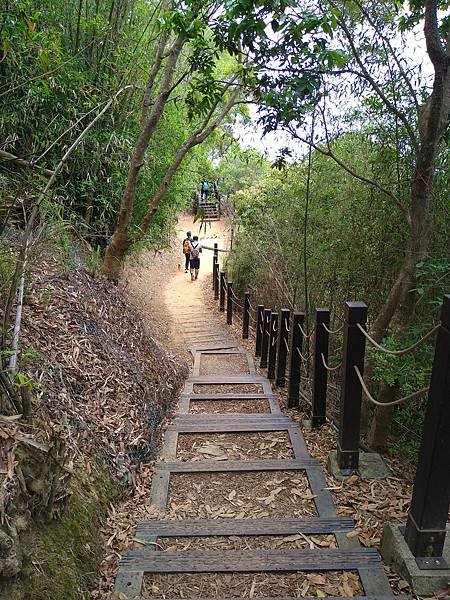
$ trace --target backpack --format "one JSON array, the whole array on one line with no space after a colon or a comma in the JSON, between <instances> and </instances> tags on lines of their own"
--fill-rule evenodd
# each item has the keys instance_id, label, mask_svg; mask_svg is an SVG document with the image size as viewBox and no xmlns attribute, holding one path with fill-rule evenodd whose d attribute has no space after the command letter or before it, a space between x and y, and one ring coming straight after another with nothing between
<instances>
[{"instance_id":1,"label":"backpack","mask_svg":"<svg viewBox=\"0 0 450 600\"><path fill-rule=\"evenodd\" d=\"M197 246L194 246L192 243L191 246L191 252L190 250L191 259L195 259L199 257L199 252L198 245L199 245L197 242Z\"/></svg>"},{"instance_id":2,"label":"backpack","mask_svg":"<svg viewBox=\"0 0 450 600\"><path fill-rule=\"evenodd\" d=\"M189 239L186 238L183 243L183 253L185 254L189 254L190 252L190 248Z\"/></svg>"}]
</instances>

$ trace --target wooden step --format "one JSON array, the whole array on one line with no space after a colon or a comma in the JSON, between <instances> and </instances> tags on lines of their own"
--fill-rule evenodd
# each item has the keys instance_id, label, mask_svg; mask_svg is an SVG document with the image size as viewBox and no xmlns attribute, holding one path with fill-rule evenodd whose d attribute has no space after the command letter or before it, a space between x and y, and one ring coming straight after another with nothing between
<instances>
[{"instance_id":1,"label":"wooden step","mask_svg":"<svg viewBox=\"0 0 450 600\"><path fill-rule=\"evenodd\" d=\"M228 432L279 431L291 429L298 430L298 426L290 419L280 414L269 413L235 414L226 413L222 414L187 414L176 418L167 428L170 431L176 431L179 433L189 433L196 432L211 433Z\"/></svg>"},{"instance_id":2,"label":"wooden step","mask_svg":"<svg viewBox=\"0 0 450 600\"><path fill-rule=\"evenodd\" d=\"M218 472L241 472L303 470L309 467L315 467L319 466L319 462L315 459L309 458L305 458L301 460L287 459L283 460L273 459L249 460L222 460L218 461L209 459L197 461L179 461L157 462L154 469L161 471L169 471L172 473L195 473Z\"/></svg>"},{"instance_id":3,"label":"wooden step","mask_svg":"<svg viewBox=\"0 0 450 600\"><path fill-rule=\"evenodd\" d=\"M190 377L189 381L197 385L218 384L216 385L237 384L252 384L259 385L264 382L267 382L267 378L258 375L244 374L239 375L204 375L196 377Z\"/></svg>"},{"instance_id":4,"label":"wooden step","mask_svg":"<svg viewBox=\"0 0 450 600\"><path fill-rule=\"evenodd\" d=\"M313 571L371 569L380 567L381 560L376 550L363 548L354 550L326 549L313 550L308 549L288 550L235 550L160 552L130 551L123 556L120 565L122 571L137 571L147 573L215 573L236 572Z\"/></svg>"},{"instance_id":5,"label":"wooden step","mask_svg":"<svg viewBox=\"0 0 450 600\"><path fill-rule=\"evenodd\" d=\"M211 400L216 401L231 401L262 400L274 398L274 394L248 394L231 393L227 394L191 394L191 400L202 401L207 401Z\"/></svg>"},{"instance_id":6,"label":"wooden step","mask_svg":"<svg viewBox=\"0 0 450 600\"><path fill-rule=\"evenodd\" d=\"M352 519L339 517L329 518L307 517L303 518L284 518L274 519L270 518L252 519L201 519L176 521L164 520L159 521L153 520L142 521L137 525L136 537L141 540L146 541L151 537L185 537L218 536L266 536L289 535L299 533L307 535L319 535L352 530L354 524Z\"/></svg>"}]
</instances>

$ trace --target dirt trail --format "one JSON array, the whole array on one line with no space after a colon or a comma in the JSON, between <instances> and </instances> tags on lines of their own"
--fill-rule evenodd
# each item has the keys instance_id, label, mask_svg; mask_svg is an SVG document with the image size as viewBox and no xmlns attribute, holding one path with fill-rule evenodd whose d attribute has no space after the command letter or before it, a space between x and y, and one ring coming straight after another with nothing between
<instances>
[{"instance_id":1,"label":"dirt trail","mask_svg":"<svg viewBox=\"0 0 450 600\"><path fill-rule=\"evenodd\" d=\"M213 251L204 247L201 257L199 277L197 281L191 281L189 273L184 273L184 258L181 249L187 231L191 231L193 235L198 235L202 245L212 248L216 241L221 249L228 249L230 234L230 225L227 219L207 223L207 230L199 233L200 223L194 223L191 215L184 215L179 218L176 228L176 240L171 250L160 253L146 251L141 254L139 259L126 267L125 276L127 292L141 309L144 320L151 321L152 328L158 330L160 339L168 340L170 346L175 350L184 353L186 358L190 360L190 356L184 351L185 341L181 335L178 323L186 317L186 312L192 310L193 316L201 316L205 308L203 289L211 274Z\"/></svg>"}]
</instances>

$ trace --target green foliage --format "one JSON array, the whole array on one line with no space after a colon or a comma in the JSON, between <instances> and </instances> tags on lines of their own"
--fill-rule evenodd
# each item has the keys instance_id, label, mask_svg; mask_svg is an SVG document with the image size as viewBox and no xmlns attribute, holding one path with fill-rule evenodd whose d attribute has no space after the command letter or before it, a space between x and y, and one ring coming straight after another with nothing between
<instances>
[{"instance_id":1,"label":"green foliage","mask_svg":"<svg viewBox=\"0 0 450 600\"><path fill-rule=\"evenodd\" d=\"M87 590L92 586L102 555L102 538L98 534L103 521L106 517L110 503L117 494L110 477L102 464L98 462L94 467L93 473L89 478L77 471L70 485L71 495L60 522L37 529L28 536L28 557L23 580L26 597L36 600L77 600L88 596ZM46 568L38 568L41 564Z\"/></svg>"}]
</instances>

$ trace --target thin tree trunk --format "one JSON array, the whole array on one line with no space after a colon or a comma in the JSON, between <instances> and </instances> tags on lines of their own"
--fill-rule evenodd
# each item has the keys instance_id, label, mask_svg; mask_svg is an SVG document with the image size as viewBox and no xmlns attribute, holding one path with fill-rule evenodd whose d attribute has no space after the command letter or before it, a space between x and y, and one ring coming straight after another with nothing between
<instances>
[{"instance_id":1,"label":"thin tree trunk","mask_svg":"<svg viewBox=\"0 0 450 600\"><path fill-rule=\"evenodd\" d=\"M118 281L123 261L129 247L129 230L133 209L139 171L143 165L146 151L151 137L155 130L163 113L164 107L170 95L173 78L178 59L185 41L185 37L180 35L175 41L169 53L163 79L159 91L146 122L141 126L133 154L130 163L127 183L122 197L116 226L115 230L106 250L102 268L103 273L112 281ZM143 104L143 110L147 109Z\"/></svg>"}]
</instances>

